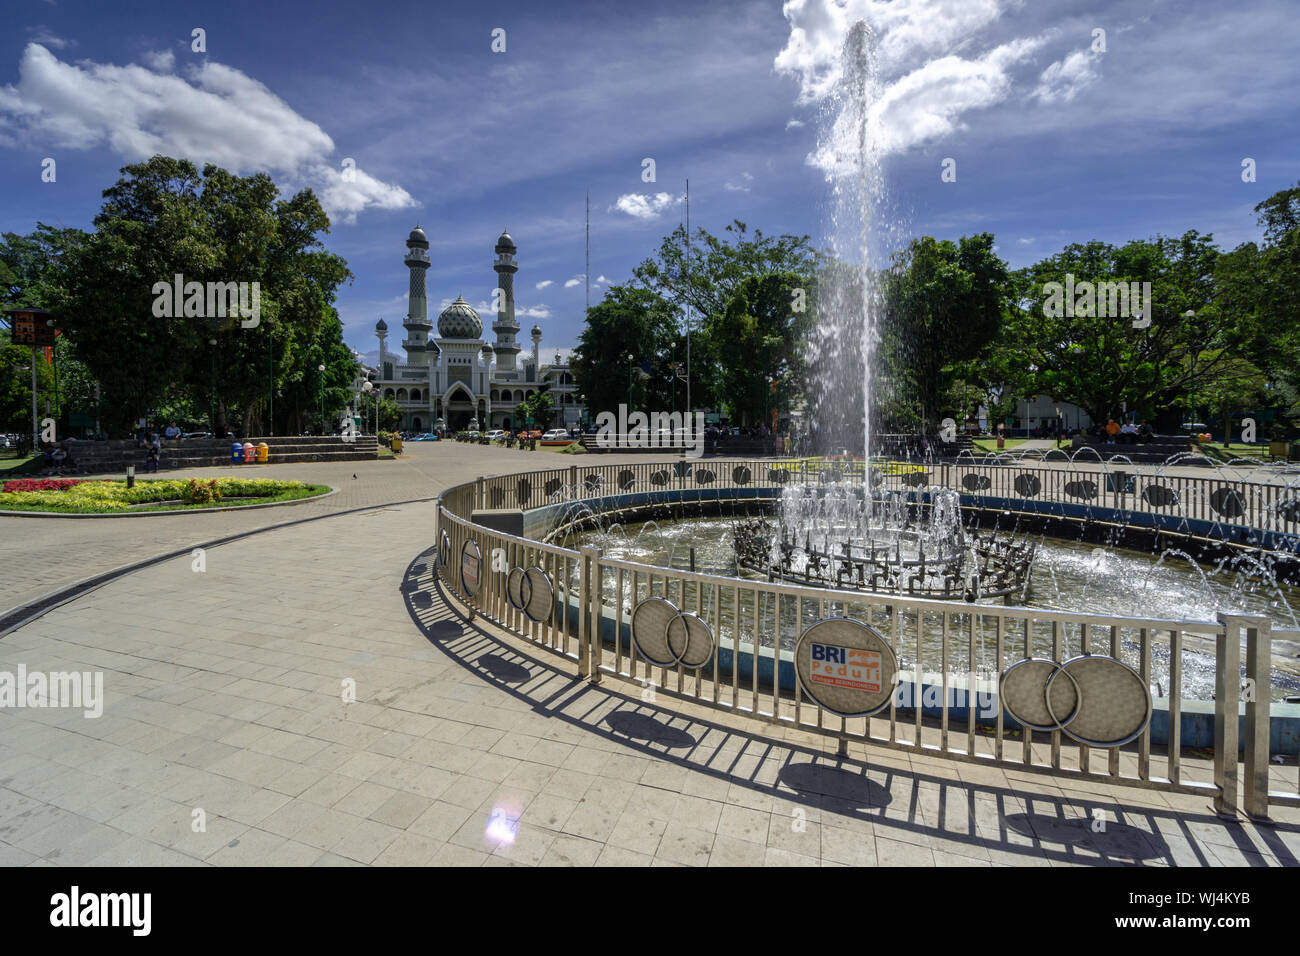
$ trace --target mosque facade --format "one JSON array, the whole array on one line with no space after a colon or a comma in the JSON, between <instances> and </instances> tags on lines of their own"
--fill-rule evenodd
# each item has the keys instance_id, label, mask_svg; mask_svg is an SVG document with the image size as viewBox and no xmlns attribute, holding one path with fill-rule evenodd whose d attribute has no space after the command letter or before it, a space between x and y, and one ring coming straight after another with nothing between
<instances>
[{"instance_id":1,"label":"mosque facade","mask_svg":"<svg viewBox=\"0 0 1300 956\"><path fill-rule=\"evenodd\" d=\"M482 316L460 295L438 315L436 327L428 318L426 274L431 265L427 235L418 226L409 234L404 261L410 271L407 315L403 322L407 337L401 342L406 361L387 347L388 325L382 318L374 328L379 342L378 376L372 380L383 395L396 401L402 410L401 430L416 432L438 430L548 428L577 426L583 418L583 406L567 362L541 363L542 327L531 326L531 350L525 353L518 341L520 328L515 315L514 276L518 270L515 242L507 232L499 237L494 248L498 312L491 330L493 342L485 340ZM552 394L552 420L530 424L517 420L516 405L544 389Z\"/></svg>"}]
</instances>

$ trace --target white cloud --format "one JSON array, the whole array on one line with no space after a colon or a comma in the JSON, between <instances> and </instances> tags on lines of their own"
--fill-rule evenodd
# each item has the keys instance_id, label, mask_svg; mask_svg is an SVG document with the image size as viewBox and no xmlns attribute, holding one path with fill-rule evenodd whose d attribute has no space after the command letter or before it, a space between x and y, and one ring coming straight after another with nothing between
<instances>
[{"instance_id":1,"label":"white cloud","mask_svg":"<svg viewBox=\"0 0 1300 956\"><path fill-rule=\"evenodd\" d=\"M977 60L948 56L930 61L885 87L866 109L867 138L878 155L901 152L934 139L945 137L962 127L961 116L968 111L992 106L1006 98L1012 85L1009 67L1033 54L1045 41L1045 36L1013 40L996 47ZM843 170L859 145L859 110L844 108L819 144L818 151L809 157L809 163L825 170Z\"/></svg>"},{"instance_id":2,"label":"white cloud","mask_svg":"<svg viewBox=\"0 0 1300 956\"><path fill-rule=\"evenodd\" d=\"M749 172L743 172L739 181L729 181L724 184L724 190L736 192L749 192L753 177Z\"/></svg>"},{"instance_id":3,"label":"white cloud","mask_svg":"<svg viewBox=\"0 0 1300 956\"><path fill-rule=\"evenodd\" d=\"M160 51L150 51L142 55L142 59L147 67L157 72L170 73L174 67L175 63L174 53L168 49Z\"/></svg>"},{"instance_id":4,"label":"white cloud","mask_svg":"<svg viewBox=\"0 0 1300 956\"><path fill-rule=\"evenodd\" d=\"M797 119L791 119L786 123L785 128L787 131L804 127L806 125L804 122Z\"/></svg>"},{"instance_id":5,"label":"white cloud","mask_svg":"<svg viewBox=\"0 0 1300 956\"><path fill-rule=\"evenodd\" d=\"M664 211L674 205L683 201L683 196L675 197L665 191L652 195L631 193L620 196L611 208L625 213L635 218L643 220L651 220L656 218Z\"/></svg>"},{"instance_id":6,"label":"white cloud","mask_svg":"<svg viewBox=\"0 0 1300 956\"><path fill-rule=\"evenodd\" d=\"M566 288L572 288L582 284L584 280L584 276L580 275L565 281L564 286Z\"/></svg>"},{"instance_id":7,"label":"white cloud","mask_svg":"<svg viewBox=\"0 0 1300 956\"><path fill-rule=\"evenodd\" d=\"M354 223L358 213L371 206L391 210L407 208L417 204L407 191L400 186L384 183L358 167L347 170L323 165L309 167L310 177L318 182L316 189L322 205L328 213L346 223Z\"/></svg>"},{"instance_id":8,"label":"white cloud","mask_svg":"<svg viewBox=\"0 0 1300 956\"><path fill-rule=\"evenodd\" d=\"M1018 244L1023 245L1030 245L1035 241L1035 237L1025 237L1017 239Z\"/></svg>"},{"instance_id":9,"label":"white cloud","mask_svg":"<svg viewBox=\"0 0 1300 956\"><path fill-rule=\"evenodd\" d=\"M790 24L789 40L774 62L777 71L793 75L800 81L800 102L818 102L830 94L843 76L842 53L851 26L865 20L877 37L876 49L880 68L887 76L927 55L950 50L999 18L1005 9L1021 5L1017 0L840 0L787 0L782 10Z\"/></svg>"},{"instance_id":10,"label":"white cloud","mask_svg":"<svg viewBox=\"0 0 1300 956\"><path fill-rule=\"evenodd\" d=\"M516 318L549 318L551 315L551 311L548 306L541 304L535 306L526 307L516 304Z\"/></svg>"},{"instance_id":11,"label":"white cloud","mask_svg":"<svg viewBox=\"0 0 1300 956\"><path fill-rule=\"evenodd\" d=\"M1069 102L1082 90L1094 82L1100 76L1097 68L1101 55L1091 51L1074 51L1065 58L1055 62L1042 72L1039 84L1032 95L1044 104L1058 101Z\"/></svg>"},{"instance_id":12,"label":"white cloud","mask_svg":"<svg viewBox=\"0 0 1300 956\"><path fill-rule=\"evenodd\" d=\"M334 142L319 125L303 117L261 83L238 70L208 59L187 69L185 78L160 71L170 54L150 53L146 58L156 69L134 64L123 66L83 61L75 65L62 62L44 46L30 42L20 58L18 84L0 86L0 121L16 128L21 138L63 148L84 149L105 146L132 163L159 154L187 158L199 164L211 162L237 173L276 171L292 186L315 187L327 212L353 222L357 212L371 206L392 209L417 205L401 186L386 184L358 169L352 182L342 182L341 171L325 159L334 151Z\"/></svg>"},{"instance_id":13,"label":"white cloud","mask_svg":"<svg viewBox=\"0 0 1300 956\"><path fill-rule=\"evenodd\" d=\"M76 45L75 41L70 41L57 35L47 27L43 26L28 28L32 36L32 42L60 50Z\"/></svg>"},{"instance_id":14,"label":"white cloud","mask_svg":"<svg viewBox=\"0 0 1300 956\"><path fill-rule=\"evenodd\" d=\"M536 283L535 288L539 290L545 289L553 284L553 280L545 280L540 282Z\"/></svg>"}]
</instances>

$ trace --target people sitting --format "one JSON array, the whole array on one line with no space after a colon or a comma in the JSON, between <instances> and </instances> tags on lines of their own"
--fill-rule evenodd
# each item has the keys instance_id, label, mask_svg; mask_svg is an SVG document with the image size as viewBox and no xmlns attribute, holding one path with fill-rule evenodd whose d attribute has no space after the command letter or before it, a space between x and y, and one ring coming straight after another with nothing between
<instances>
[{"instance_id":1,"label":"people sitting","mask_svg":"<svg viewBox=\"0 0 1300 956\"><path fill-rule=\"evenodd\" d=\"M1108 444L1114 444L1116 441L1116 437L1120 431L1120 425L1112 418L1107 421L1105 428Z\"/></svg>"},{"instance_id":2,"label":"people sitting","mask_svg":"<svg viewBox=\"0 0 1300 956\"><path fill-rule=\"evenodd\" d=\"M1138 433L1137 426L1132 422L1126 422L1120 429L1118 437L1119 443L1128 444L1135 443Z\"/></svg>"}]
</instances>

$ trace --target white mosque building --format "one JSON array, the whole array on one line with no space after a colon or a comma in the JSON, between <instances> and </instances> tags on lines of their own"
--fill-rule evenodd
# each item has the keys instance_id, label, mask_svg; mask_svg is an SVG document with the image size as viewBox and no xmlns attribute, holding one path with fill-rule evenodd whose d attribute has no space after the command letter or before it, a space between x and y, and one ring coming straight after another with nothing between
<instances>
[{"instance_id":1,"label":"white mosque building","mask_svg":"<svg viewBox=\"0 0 1300 956\"><path fill-rule=\"evenodd\" d=\"M482 317L460 295L438 315L436 337L430 337L434 325L428 320L425 273L431 266L427 234L417 226L408 236L405 262L410 271L408 313L403 322L407 335L401 344L408 358L403 362L387 345L388 326L382 318L375 327L379 344L378 377L372 380L383 396L394 399L402 409L401 430L417 432L435 430L458 431L473 427L515 430L531 426L516 421L515 406L544 388L552 394L553 420L533 423L532 428L571 427L582 421L583 408L567 362L556 361L548 365L540 364L541 327L531 327L532 353L521 357L512 278L517 271L515 241L505 232L496 240L494 265L501 302L492 329L496 340L490 344L484 340Z\"/></svg>"}]
</instances>

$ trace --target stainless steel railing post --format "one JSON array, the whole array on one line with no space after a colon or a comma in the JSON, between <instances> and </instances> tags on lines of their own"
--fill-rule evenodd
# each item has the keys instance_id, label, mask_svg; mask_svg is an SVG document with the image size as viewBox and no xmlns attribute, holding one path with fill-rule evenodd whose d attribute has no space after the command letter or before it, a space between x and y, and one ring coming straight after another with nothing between
<instances>
[{"instance_id":1,"label":"stainless steel railing post","mask_svg":"<svg viewBox=\"0 0 1300 956\"><path fill-rule=\"evenodd\" d=\"M1270 726L1271 697L1270 688L1271 660L1271 621L1264 616L1252 620L1246 631L1246 665L1247 689L1245 710L1244 801L1246 814L1256 821L1267 821L1269 808Z\"/></svg>"},{"instance_id":2,"label":"stainless steel railing post","mask_svg":"<svg viewBox=\"0 0 1300 956\"><path fill-rule=\"evenodd\" d=\"M1219 613L1218 619L1223 628L1216 637L1216 657L1214 739L1214 783L1218 789L1214 799L1214 809L1220 817L1236 819L1238 798L1239 704L1241 695L1240 652L1240 630L1243 620L1240 616Z\"/></svg>"}]
</instances>

